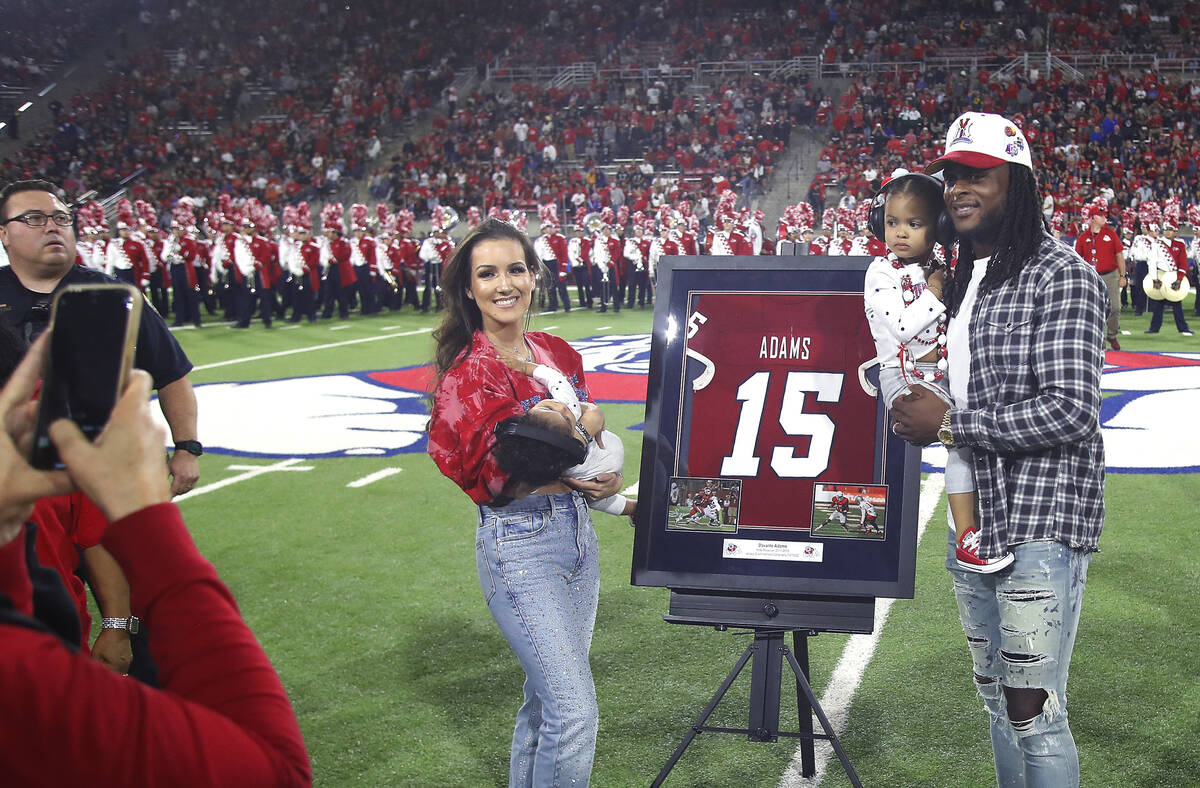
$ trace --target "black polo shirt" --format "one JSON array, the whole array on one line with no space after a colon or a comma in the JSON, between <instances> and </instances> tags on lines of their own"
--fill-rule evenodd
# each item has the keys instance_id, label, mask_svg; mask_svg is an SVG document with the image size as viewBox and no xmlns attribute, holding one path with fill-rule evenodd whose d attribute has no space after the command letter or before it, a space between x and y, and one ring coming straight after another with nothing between
<instances>
[{"instance_id":1,"label":"black polo shirt","mask_svg":"<svg viewBox=\"0 0 1200 788\"><path fill-rule=\"evenodd\" d=\"M73 264L51 294L36 293L25 288L11 267L0 268L0 320L29 345L47 328L54 294L66 286L74 284L119 283L116 279L98 271ZM147 372L152 376L154 389L159 389L187 375L193 366L157 311L147 301L142 308L134 362L134 366Z\"/></svg>"}]
</instances>

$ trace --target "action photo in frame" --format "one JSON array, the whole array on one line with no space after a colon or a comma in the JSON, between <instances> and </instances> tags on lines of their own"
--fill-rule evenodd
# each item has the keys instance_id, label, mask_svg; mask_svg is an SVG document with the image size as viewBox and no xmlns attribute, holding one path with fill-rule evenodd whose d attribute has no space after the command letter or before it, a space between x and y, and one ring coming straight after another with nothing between
<instances>
[{"instance_id":1,"label":"action photo in frame","mask_svg":"<svg viewBox=\"0 0 1200 788\"><path fill-rule=\"evenodd\" d=\"M869 258L806 258L802 268L788 257L671 257L660 264L653 333L633 570L633 584L712 591L912 597L920 453L889 433L885 409L866 383L875 348L863 309L862 287ZM845 492L847 528L829 520L835 490ZM733 517L728 503L737 491Z\"/></svg>"}]
</instances>

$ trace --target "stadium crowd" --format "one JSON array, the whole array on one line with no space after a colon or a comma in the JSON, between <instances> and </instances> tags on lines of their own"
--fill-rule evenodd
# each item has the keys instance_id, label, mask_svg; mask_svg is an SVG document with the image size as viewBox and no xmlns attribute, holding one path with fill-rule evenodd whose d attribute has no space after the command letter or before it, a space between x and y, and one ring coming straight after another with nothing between
<instances>
[{"instance_id":1,"label":"stadium crowd","mask_svg":"<svg viewBox=\"0 0 1200 788\"><path fill-rule=\"evenodd\" d=\"M1196 111L1200 86L1164 76L1108 70L1075 81L1055 71L1027 77L946 69L931 58L954 50L1006 57L1053 42L1056 49L1173 52L1194 40L1189 21L1165 1L1122 5L1126 26L1097 31L1090 8L1046 0L1030 4L972 0L961 23L942 22L933 3L920 0L897 22L882 9L818 3L718 3L706 14L690 0L674 0L609 15L578 3L565 10L543 1L502 23L479 3L458 4L453 26L432 8L406 16L382 14L380 1L342 7L315 0L278 19L243 19L232 0L149 7L141 17L155 44L109 58L113 77L96 92L71 97L54 131L32 140L18 156L0 162L0 178L45 177L73 192L111 193L131 175L130 196L150 202L164 218L183 194L204 211L224 194L273 206L334 199L345 182L362 182L369 197L428 219L435 207L526 210L551 201L566 214L584 207L649 211L687 199L707 230L718 195L732 187L752 207L797 124L830 132L807 198L821 218L828 187L838 186L840 208L869 195L895 166L914 167L934 154L939 129L962 107L1013 114L1044 153L1048 219L1057 215L1069 236L1077 232L1084 203L1098 193L1108 197L1112 217L1145 201L1178 198L1185 207L1196 200ZM703 94L672 77L675 67L702 59L785 58L815 50L827 61L931 61L850 84L839 97L798 78L772 79L756 74L727 78ZM505 66L563 64L582 60L645 68L651 77L625 78L606 72L587 83L555 88L521 81L501 90L491 83L460 96L454 79L491 63L501 75ZM427 120L433 129L393 145L410 120ZM450 54L459 35L473 40L472 57Z\"/></svg>"}]
</instances>

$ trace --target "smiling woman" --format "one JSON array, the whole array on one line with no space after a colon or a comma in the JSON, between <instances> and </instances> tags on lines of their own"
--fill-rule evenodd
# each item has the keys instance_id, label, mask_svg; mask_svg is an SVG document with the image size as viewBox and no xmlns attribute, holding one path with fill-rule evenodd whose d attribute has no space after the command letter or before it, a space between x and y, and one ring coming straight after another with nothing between
<instances>
[{"instance_id":1,"label":"smiling woman","mask_svg":"<svg viewBox=\"0 0 1200 788\"><path fill-rule=\"evenodd\" d=\"M459 485L478 506L476 562L480 586L489 610L525 671L524 702L517 715L510 755L509 785L588 784L599 720L589 657L599 586L598 547L585 497L604 498L618 491L620 474L603 474L590 481L558 479L537 487L513 482L495 459L496 426L547 399L547 392L534 378L511 369L501 357L548 366L564 374L581 400L591 401L580 355L558 336L525 330L540 263L528 237L513 225L491 218L471 230L445 268L442 283L448 310L435 336L436 379L427 450L443 474Z\"/></svg>"}]
</instances>

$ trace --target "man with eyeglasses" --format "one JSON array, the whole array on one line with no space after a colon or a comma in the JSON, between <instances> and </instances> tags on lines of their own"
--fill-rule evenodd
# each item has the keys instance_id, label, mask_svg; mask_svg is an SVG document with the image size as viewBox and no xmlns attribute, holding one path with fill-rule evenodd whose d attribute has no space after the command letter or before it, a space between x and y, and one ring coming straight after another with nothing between
<instances>
[{"instance_id":1,"label":"man with eyeglasses","mask_svg":"<svg viewBox=\"0 0 1200 788\"><path fill-rule=\"evenodd\" d=\"M45 180L14 181L0 191L0 240L10 260L10 266L0 270L0 319L29 345L48 326L53 293L70 284L117 281L101 273L75 264L76 246L73 214L59 196L59 189ZM194 488L199 476L198 458L203 449L197 438L197 402L188 375L192 365L156 310L143 308L134 365L150 373L159 396L159 403L176 446L167 466L174 496Z\"/></svg>"}]
</instances>

